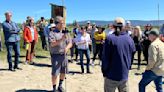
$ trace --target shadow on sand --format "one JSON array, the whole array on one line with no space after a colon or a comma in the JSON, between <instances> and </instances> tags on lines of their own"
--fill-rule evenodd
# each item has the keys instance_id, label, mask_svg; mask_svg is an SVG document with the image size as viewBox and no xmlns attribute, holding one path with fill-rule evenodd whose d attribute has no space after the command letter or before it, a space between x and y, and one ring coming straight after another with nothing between
<instances>
[{"instance_id":1,"label":"shadow on sand","mask_svg":"<svg viewBox=\"0 0 164 92\"><path fill-rule=\"evenodd\" d=\"M0 71L8 71L8 69L1 69L0 67Z\"/></svg>"},{"instance_id":2,"label":"shadow on sand","mask_svg":"<svg viewBox=\"0 0 164 92\"><path fill-rule=\"evenodd\" d=\"M32 64L33 66L42 67L51 67L51 65L47 64L39 63L36 63Z\"/></svg>"},{"instance_id":3,"label":"shadow on sand","mask_svg":"<svg viewBox=\"0 0 164 92\"><path fill-rule=\"evenodd\" d=\"M44 56L34 56L37 58L48 58L50 57Z\"/></svg>"},{"instance_id":4,"label":"shadow on sand","mask_svg":"<svg viewBox=\"0 0 164 92\"><path fill-rule=\"evenodd\" d=\"M135 73L136 76L140 76L144 74L142 73Z\"/></svg>"},{"instance_id":5,"label":"shadow on sand","mask_svg":"<svg viewBox=\"0 0 164 92\"><path fill-rule=\"evenodd\" d=\"M48 58L50 57L44 56L40 56L38 55L34 57L39 58ZM21 58L25 58L27 56L20 55L19 57ZM16 57L14 55L11 57Z\"/></svg>"},{"instance_id":6,"label":"shadow on sand","mask_svg":"<svg viewBox=\"0 0 164 92\"><path fill-rule=\"evenodd\" d=\"M146 65L144 66L148 65L145 63L141 63L141 65ZM138 63L133 63L133 65L138 65Z\"/></svg>"},{"instance_id":7,"label":"shadow on sand","mask_svg":"<svg viewBox=\"0 0 164 92\"><path fill-rule=\"evenodd\" d=\"M31 89L23 89L15 91L16 92L53 92L51 91L43 90Z\"/></svg>"}]
</instances>

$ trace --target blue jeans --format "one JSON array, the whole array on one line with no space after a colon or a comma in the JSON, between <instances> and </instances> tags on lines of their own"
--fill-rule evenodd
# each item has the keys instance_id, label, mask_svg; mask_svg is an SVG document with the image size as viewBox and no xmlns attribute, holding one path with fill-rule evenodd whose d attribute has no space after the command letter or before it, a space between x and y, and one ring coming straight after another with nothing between
<instances>
[{"instance_id":1,"label":"blue jeans","mask_svg":"<svg viewBox=\"0 0 164 92\"><path fill-rule=\"evenodd\" d=\"M72 59L74 55L75 44L74 43L71 49L70 47L70 55Z\"/></svg>"},{"instance_id":2,"label":"blue jeans","mask_svg":"<svg viewBox=\"0 0 164 92\"><path fill-rule=\"evenodd\" d=\"M81 68L82 72L84 72L84 68L83 55L85 54L87 61L87 65L86 63L87 68L87 72L90 72L90 67L89 69L90 63L90 50L88 49L84 50L80 49L78 51L80 55L80 60Z\"/></svg>"},{"instance_id":3,"label":"blue jeans","mask_svg":"<svg viewBox=\"0 0 164 92\"><path fill-rule=\"evenodd\" d=\"M139 92L145 92L145 88L151 81L155 81L153 82L155 83L157 92L163 92L162 85L162 76L157 76L156 74L149 70L150 71L145 71L145 74L144 72L143 77L139 84Z\"/></svg>"},{"instance_id":4,"label":"blue jeans","mask_svg":"<svg viewBox=\"0 0 164 92\"><path fill-rule=\"evenodd\" d=\"M14 50L15 54L14 68L17 68L18 67L20 52L20 42L19 41L17 42L6 42L7 54L7 58L9 66L9 69L13 68L12 67L12 48Z\"/></svg>"},{"instance_id":5,"label":"blue jeans","mask_svg":"<svg viewBox=\"0 0 164 92\"><path fill-rule=\"evenodd\" d=\"M94 37L92 40L92 46L93 56L95 54L96 50L96 45Z\"/></svg>"}]
</instances>

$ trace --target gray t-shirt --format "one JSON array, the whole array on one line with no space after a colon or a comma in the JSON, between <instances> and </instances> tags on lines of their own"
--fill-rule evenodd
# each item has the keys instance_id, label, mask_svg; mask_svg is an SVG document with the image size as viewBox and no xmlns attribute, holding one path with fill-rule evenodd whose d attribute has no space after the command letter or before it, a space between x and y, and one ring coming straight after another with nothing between
<instances>
[{"instance_id":1,"label":"gray t-shirt","mask_svg":"<svg viewBox=\"0 0 164 92\"><path fill-rule=\"evenodd\" d=\"M66 39L61 42L60 43L60 44L54 47L53 48L50 44L50 53L53 54L65 54L65 51L64 51L66 47L68 44L69 43L71 42L71 38L69 34L67 33L65 33L66 36ZM57 30L53 31L52 30L49 34L49 41L51 45L51 42L60 40L62 37L64 35L64 33L60 32Z\"/></svg>"}]
</instances>

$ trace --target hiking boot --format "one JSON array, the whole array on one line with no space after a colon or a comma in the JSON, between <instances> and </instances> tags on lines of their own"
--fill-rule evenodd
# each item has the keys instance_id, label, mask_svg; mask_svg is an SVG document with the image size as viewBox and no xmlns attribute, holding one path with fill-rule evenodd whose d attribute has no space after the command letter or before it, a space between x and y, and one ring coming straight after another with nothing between
<instances>
[{"instance_id":1,"label":"hiking boot","mask_svg":"<svg viewBox=\"0 0 164 92\"><path fill-rule=\"evenodd\" d=\"M64 88L62 87L58 87L58 92L64 92Z\"/></svg>"}]
</instances>

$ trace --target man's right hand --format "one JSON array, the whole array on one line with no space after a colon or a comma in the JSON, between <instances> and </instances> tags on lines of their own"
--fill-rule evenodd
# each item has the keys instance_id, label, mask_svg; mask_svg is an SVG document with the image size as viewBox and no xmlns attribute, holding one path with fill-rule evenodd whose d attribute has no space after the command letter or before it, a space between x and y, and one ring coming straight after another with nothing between
<instances>
[{"instance_id":1,"label":"man's right hand","mask_svg":"<svg viewBox=\"0 0 164 92\"><path fill-rule=\"evenodd\" d=\"M64 40L66 39L66 36L64 34L61 39L56 41L57 40L52 40L51 45L53 47L57 46L58 45Z\"/></svg>"},{"instance_id":2,"label":"man's right hand","mask_svg":"<svg viewBox=\"0 0 164 92\"><path fill-rule=\"evenodd\" d=\"M61 39L61 40L65 40L66 39L66 35L64 34Z\"/></svg>"}]
</instances>

